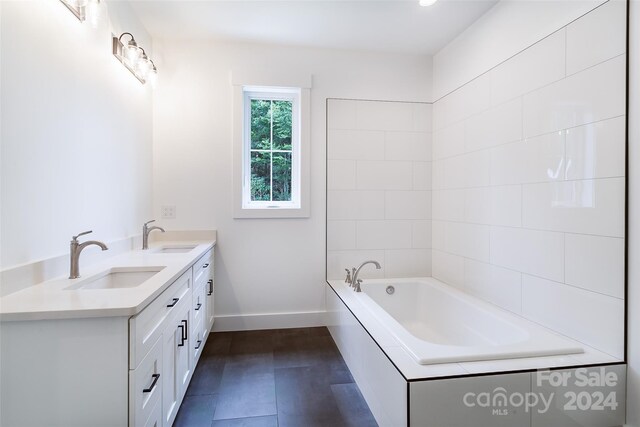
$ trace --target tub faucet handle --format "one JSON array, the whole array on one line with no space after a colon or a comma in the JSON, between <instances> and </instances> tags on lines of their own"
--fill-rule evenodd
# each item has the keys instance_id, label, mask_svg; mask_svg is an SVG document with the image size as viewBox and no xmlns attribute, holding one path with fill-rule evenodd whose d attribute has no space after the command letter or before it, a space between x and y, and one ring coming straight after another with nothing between
<instances>
[{"instance_id":1,"label":"tub faucet handle","mask_svg":"<svg viewBox=\"0 0 640 427\"><path fill-rule=\"evenodd\" d=\"M352 281L351 276L351 271L349 269L345 269L345 270L347 274L345 279L345 283L347 283L351 285Z\"/></svg>"},{"instance_id":2,"label":"tub faucet handle","mask_svg":"<svg viewBox=\"0 0 640 427\"><path fill-rule=\"evenodd\" d=\"M357 279L356 283L354 285L354 291L357 292L361 292L361 287L362 279Z\"/></svg>"}]
</instances>

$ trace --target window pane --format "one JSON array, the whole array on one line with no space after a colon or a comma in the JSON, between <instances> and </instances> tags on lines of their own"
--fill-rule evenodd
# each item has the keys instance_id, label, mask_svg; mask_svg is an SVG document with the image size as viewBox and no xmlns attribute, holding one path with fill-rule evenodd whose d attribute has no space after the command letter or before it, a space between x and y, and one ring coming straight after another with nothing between
<instances>
[{"instance_id":1,"label":"window pane","mask_svg":"<svg viewBox=\"0 0 640 427\"><path fill-rule=\"evenodd\" d=\"M251 102L251 149L271 149L271 101L267 100L261 100L253 99Z\"/></svg>"},{"instance_id":2,"label":"window pane","mask_svg":"<svg viewBox=\"0 0 640 427\"><path fill-rule=\"evenodd\" d=\"M292 132L292 101L273 101L273 150L291 150Z\"/></svg>"},{"instance_id":3,"label":"window pane","mask_svg":"<svg viewBox=\"0 0 640 427\"><path fill-rule=\"evenodd\" d=\"M251 155L251 201L271 201L271 187L270 189L271 174L270 153L252 152Z\"/></svg>"},{"instance_id":4,"label":"window pane","mask_svg":"<svg viewBox=\"0 0 640 427\"><path fill-rule=\"evenodd\" d=\"M281 153L275 152L273 155L273 201L291 201L291 191L292 169L292 157L291 153Z\"/></svg>"}]
</instances>

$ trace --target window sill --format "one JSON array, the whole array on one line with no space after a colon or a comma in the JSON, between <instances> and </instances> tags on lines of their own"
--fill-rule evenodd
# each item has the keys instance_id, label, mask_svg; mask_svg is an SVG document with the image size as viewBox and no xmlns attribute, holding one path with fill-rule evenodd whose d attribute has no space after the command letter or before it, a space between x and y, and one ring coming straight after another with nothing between
<instances>
[{"instance_id":1,"label":"window sill","mask_svg":"<svg viewBox=\"0 0 640 427\"><path fill-rule=\"evenodd\" d=\"M304 208L295 208L275 207L273 208L244 208L236 209L234 213L234 219L263 219L292 218L309 218L309 210Z\"/></svg>"}]
</instances>

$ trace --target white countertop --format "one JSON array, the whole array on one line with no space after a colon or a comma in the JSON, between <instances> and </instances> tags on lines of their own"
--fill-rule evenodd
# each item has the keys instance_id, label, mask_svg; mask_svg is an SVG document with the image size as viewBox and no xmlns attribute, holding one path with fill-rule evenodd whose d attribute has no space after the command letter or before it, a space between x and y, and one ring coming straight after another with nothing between
<instances>
[{"instance_id":1,"label":"white countertop","mask_svg":"<svg viewBox=\"0 0 640 427\"><path fill-rule=\"evenodd\" d=\"M151 245L149 251L136 250L115 256L104 262L83 268L81 256L80 263L81 278L76 279L60 278L44 282L6 296L0 299L0 320L9 321L59 319L98 317L129 317L139 313L177 279L196 261L216 244L216 240L194 240L190 241L160 241ZM128 288L104 289L83 289L71 290L67 289L80 281L99 275L107 270L120 267L165 267L139 286ZM152 249L171 245L197 245L191 251L183 253L155 253Z\"/></svg>"}]
</instances>

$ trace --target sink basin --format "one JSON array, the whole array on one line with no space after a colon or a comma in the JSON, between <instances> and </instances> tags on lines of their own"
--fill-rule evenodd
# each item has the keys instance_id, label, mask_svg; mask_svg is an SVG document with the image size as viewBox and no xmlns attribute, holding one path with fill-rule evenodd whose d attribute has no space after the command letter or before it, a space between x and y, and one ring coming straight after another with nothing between
<instances>
[{"instance_id":1,"label":"sink basin","mask_svg":"<svg viewBox=\"0 0 640 427\"><path fill-rule=\"evenodd\" d=\"M151 252L156 253L163 253L167 254L172 253L185 253L189 252L194 249L195 249L196 245L174 245L170 246L164 246L159 248L151 249Z\"/></svg>"},{"instance_id":2,"label":"sink basin","mask_svg":"<svg viewBox=\"0 0 640 427\"><path fill-rule=\"evenodd\" d=\"M100 274L82 280L65 289L69 290L77 290L114 289L133 288L138 286L145 282L166 267L163 266L151 267L120 267L112 268Z\"/></svg>"}]
</instances>

